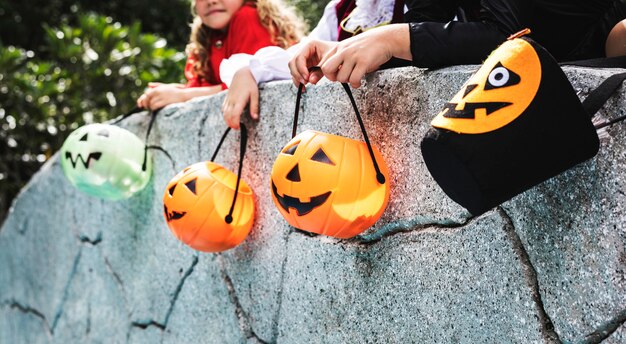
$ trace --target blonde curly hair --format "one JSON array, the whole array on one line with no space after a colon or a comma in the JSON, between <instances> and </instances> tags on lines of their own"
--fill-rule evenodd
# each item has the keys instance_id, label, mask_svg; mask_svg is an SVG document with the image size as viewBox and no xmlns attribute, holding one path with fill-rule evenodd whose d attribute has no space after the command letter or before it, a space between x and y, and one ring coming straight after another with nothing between
<instances>
[{"instance_id":1,"label":"blonde curly hair","mask_svg":"<svg viewBox=\"0 0 626 344\"><path fill-rule=\"evenodd\" d=\"M252 4L257 10L261 23L269 32L274 44L285 49L299 42L304 34L306 27L301 16L297 15L293 7L285 5L281 0L245 0L242 6ZM195 11L195 7L192 2L192 12L195 16L191 26L191 31L190 40L186 50L187 54L196 58L193 67L194 72L201 78L212 84L218 84L217 80L213 80L212 74L206 72L211 69L210 64L210 43L211 35L213 30L202 23L202 21Z\"/></svg>"}]
</instances>

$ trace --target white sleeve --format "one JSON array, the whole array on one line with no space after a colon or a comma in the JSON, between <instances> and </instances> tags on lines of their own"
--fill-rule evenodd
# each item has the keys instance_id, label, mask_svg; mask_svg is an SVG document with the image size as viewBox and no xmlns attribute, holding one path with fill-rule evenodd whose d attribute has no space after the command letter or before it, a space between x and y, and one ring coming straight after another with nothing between
<instances>
[{"instance_id":1,"label":"white sleeve","mask_svg":"<svg viewBox=\"0 0 626 344\"><path fill-rule=\"evenodd\" d=\"M246 54L234 54L220 63L220 79L230 88L235 72L244 67L249 67L257 83L265 82L275 80L281 80L290 79L291 75L288 66L289 61L300 49L303 44L310 39L315 39L329 41L337 41L338 37L338 22L336 14L336 5L341 0L331 0L326 6L322 17L313 31L299 43L286 50L275 46L265 47L258 50L254 55Z\"/></svg>"},{"instance_id":2,"label":"white sleeve","mask_svg":"<svg viewBox=\"0 0 626 344\"><path fill-rule=\"evenodd\" d=\"M268 81L290 79L291 77L288 66L288 63L292 55L294 54L292 49L287 50L274 46L270 46L259 49L254 55L239 53L241 54L234 54L220 63L220 78L229 88L236 72L240 69L248 66L257 83L267 82Z\"/></svg>"},{"instance_id":3,"label":"white sleeve","mask_svg":"<svg viewBox=\"0 0 626 344\"><path fill-rule=\"evenodd\" d=\"M281 80L290 79L291 75L289 70L288 63L292 56L290 53L291 49L287 50L273 46L263 48L257 51L250 61L249 68L257 83L261 83L276 80Z\"/></svg>"},{"instance_id":4,"label":"white sleeve","mask_svg":"<svg viewBox=\"0 0 626 344\"><path fill-rule=\"evenodd\" d=\"M222 60L220 64L219 71L220 78L229 88L235 73L241 68L249 66L250 61L253 57L253 55L241 53L239 54L234 54L229 57Z\"/></svg>"},{"instance_id":5,"label":"white sleeve","mask_svg":"<svg viewBox=\"0 0 626 344\"><path fill-rule=\"evenodd\" d=\"M308 36L309 39L314 39L326 41L332 41L334 42L338 40L338 30L339 26L336 11L336 7L340 0L331 0L326 6L323 14L317 25L311 32Z\"/></svg>"},{"instance_id":6,"label":"white sleeve","mask_svg":"<svg viewBox=\"0 0 626 344\"><path fill-rule=\"evenodd\" d=\"M300 44L297 44L287 50L273 46L259 49L254 55L246 54L234 54L220 63L220 78L229 88L237 71L245 67L250 67L250 71L258 84L269 81L291 79L291 74L289 71L289 61L295 53Z\"/></svg>"}]
</instances>

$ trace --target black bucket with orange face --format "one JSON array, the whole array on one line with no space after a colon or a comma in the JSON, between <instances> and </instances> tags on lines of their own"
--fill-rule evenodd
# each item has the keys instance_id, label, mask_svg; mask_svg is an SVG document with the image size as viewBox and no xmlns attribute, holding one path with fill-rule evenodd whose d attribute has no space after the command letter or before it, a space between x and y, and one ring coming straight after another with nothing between
<instances>
[{"instance_id":1,"label":"black bucket with orange face","mask_svg":"<svg viewBox=\"0 0 626 344\"><path fill-rule=\"evenodd\" d=\"M479 215L524 191L596 155L599 149L599 139L589 114L582 105L569 81L556 61L545 49L530 39L525 37L511 39L503 44L490 55L476 74L472 76L459 92L432 121L432 126L422 141L421 148L424 160L432 176L448 196L475 215Z\"/></svg>"}]
</instances>

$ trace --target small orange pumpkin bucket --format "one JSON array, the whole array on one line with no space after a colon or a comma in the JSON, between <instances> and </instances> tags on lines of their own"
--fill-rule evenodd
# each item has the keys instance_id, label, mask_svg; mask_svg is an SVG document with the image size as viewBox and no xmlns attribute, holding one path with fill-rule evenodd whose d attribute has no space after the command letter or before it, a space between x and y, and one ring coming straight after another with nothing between
<instances>
[{"instance_id":1,"label":"small orange pumpkin bucket","mask_svg":"<svg viewBox=\"0 0 626 344\"><path fill-rule=\"evenodd\" d=\"M221 252L239 245L247 236L253 224L255 210L253 190L241 178L242 163L245 154L247 138L247 131L245 126L241 123L241 140L239 170L237 175L220 165L213 162L230 128L225 131L211 160L194 164L186 168L170 180L163 195L164 215L168 226L174 235L185 244L196 250L207 252Z\"/></svg>"}]
</instances>

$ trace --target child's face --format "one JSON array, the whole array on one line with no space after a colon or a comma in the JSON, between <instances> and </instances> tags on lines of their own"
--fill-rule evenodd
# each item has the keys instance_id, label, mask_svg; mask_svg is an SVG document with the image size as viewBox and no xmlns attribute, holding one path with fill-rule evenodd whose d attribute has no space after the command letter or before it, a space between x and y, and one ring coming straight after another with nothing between
<instances>
[{"instance_id":1,"label":"child's face","mask_svg":"<svg viewBox=\"0 0 626 344\"><path fill-rule=\"evenodd\" d=\"M203 23L205 25L212 29L219 30L225 29L228 25L233 15L243 4L243 0L195 0L195 8Z\"/></svg>"}]
</instances>

